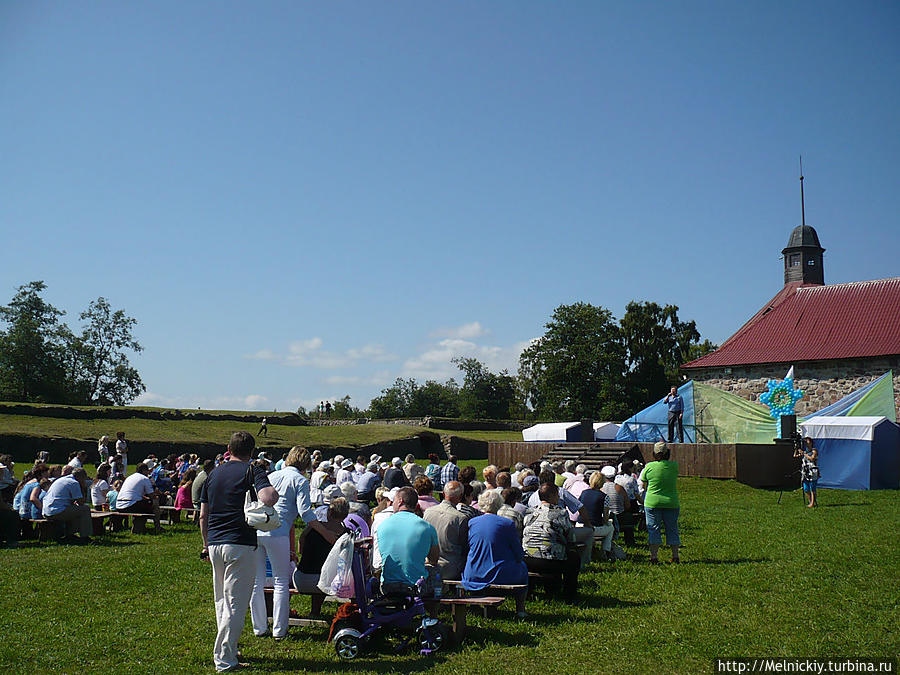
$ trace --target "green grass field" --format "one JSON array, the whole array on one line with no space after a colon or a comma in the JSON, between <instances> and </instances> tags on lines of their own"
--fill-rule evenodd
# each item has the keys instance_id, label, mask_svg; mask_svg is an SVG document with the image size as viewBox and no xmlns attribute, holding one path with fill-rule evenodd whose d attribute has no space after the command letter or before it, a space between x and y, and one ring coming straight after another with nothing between
<instances>
[{"instance_id":1,"label":"green grass field","mask_svg":"<svg viewBox=\"0 0 900 675\"><path fill-rule=\"evenodd\" d=\"M256 435L259 424L230 421L152 420L134 418L81 420L21 415L0 414L0 434L22 434L45 437L57 437L97 441L103 434L115 438L116 431L125 431L128 439L140 441L199 442L226 443L231 432L244 429ZM285 446L300 445L318 447L353 447L411 436L427 430L423 427L388 424L377 424L330 426L292 426L269 424L268 436L257 439L260 446ZM431 429L434 433L444 433L482 440L522 440L521 432L493 431L450 431Z\"/></svg>"},{"instance_id":2,"label":"green grass field","mask_svg":"<svg viewBox=\"0 0 900 675\"><path fill-rule=\"evenodd\" d=\"M898 545L893 537L900 527L900 495L895 491L859 492L822 490L820 509L805 509L797 492L785 494L779 506L777 493L755 490L731 481L681 478L683 564L649 567L644 546L629 550L628 562L593 564L581 578L581 601L573 607L539 593L528 605L529 619L515 622L510 602L490 621L471 612L465 645L425 659L412 652L398 656L385 652L365 655L350 667L338 661L322 630L294 627L285 642L254 638L248 624L240 646L257 673L342 672L533 673L537 672L712 673L712 658L725 656L896 657L900 648L900 585L897 581ZM215 626L209 565L199 559L200 537L193 525L181 524L158 536L108 535L98 546L72 547L26 543L20 550L0 550L0 672L210 673ZM308 598L294 598L292 607L307 612Z\"/></svg>"}]
</instances>

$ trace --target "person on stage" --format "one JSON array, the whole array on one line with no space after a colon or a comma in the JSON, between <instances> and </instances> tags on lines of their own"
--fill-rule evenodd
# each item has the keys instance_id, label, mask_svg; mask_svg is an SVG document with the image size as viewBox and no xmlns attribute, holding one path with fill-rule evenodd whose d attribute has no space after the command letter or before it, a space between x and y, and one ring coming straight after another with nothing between
<instances>
[{"instance_id":1,"label":"person on stage","mask_svg":"<svg viewBox=\"0 0 900 675\"><path fill-rule=\"evenodd\" d=\"M677 387L673 386L664 400L668 407L668 442L672 444L676 423L678 432L678 443L684 443L683 415L684 411L684 403L682 398L678 393Z\"/></svg>"}]
</instances>

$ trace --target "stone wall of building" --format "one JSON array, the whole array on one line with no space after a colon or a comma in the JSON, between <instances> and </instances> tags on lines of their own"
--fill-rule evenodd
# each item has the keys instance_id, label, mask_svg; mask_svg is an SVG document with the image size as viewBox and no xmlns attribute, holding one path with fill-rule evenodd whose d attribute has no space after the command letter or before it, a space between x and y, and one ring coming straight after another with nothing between
<instances>
[{"instance_id":1,"label":"stone wall of building","mask_svg":"<svg viewBox=\"0 0 900 675\"><path fill-rule=\"evenodd\" d=\"M688 377L742 397L747 400L758 401L760 394L766 391L768 379L782 379L790 367L794 364L795 386L804 391L804 397L796 404L797 415L807 415L832 403L873 381L889 370L893 370L893 384L896 410L900 420L900 357L886 357L884 358L836 360L812 362L723 367L689 370Z\"/></svg>"}]
</instances>

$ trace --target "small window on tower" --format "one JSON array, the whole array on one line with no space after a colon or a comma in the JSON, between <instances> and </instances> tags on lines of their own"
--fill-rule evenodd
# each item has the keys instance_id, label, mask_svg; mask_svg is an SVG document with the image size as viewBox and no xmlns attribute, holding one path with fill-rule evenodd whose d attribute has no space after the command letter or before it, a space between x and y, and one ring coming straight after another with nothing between
<instances>
[{"instance_id":1,"label":"small window on tower","mask_svg":"<svg viewBox=\"0 0 900 675\"><path fill-rule=\"evenodd\" d=\"M807 261L807 265L810 266L815 266L816 263L815 260L811 259Z\"/></svg>"},{"instance_id":2,"label":"small window on tower","mask_svg":"<svg viewBox=\"0 0 900 675\"><path fill-rule=\"evenodd\" d=\"M792 254L790 257L790 266L792 267L801 265L801 261L800 256L799 254Z\"/></svg>"}]
</instances>

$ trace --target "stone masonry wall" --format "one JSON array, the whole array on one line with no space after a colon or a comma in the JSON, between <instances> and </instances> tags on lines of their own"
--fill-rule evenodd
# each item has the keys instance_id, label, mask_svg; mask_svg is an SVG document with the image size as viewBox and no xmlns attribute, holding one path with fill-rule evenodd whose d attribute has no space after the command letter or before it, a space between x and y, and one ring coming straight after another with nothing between
<instances>
[{"instance_id":1,"label":"stone masonry wall","mask_svg":"<svg viewBox=\"0 0 900 675\"><path fill-rule=\"evenodd\" d=\"M895 400L895 409L900 420L900 357L887 357L883 358L838 360L794 363L795 386L803 390L804 396L796 406L796 413L802 416L821 409L873 381L889 370L893 370L893 384ZM691 378L737 395L747 400L759 401L759 395L766 391L768 379L782 379L792 364L774 364L709 368L686 371Z\"/></svg>"}]
</instances>

